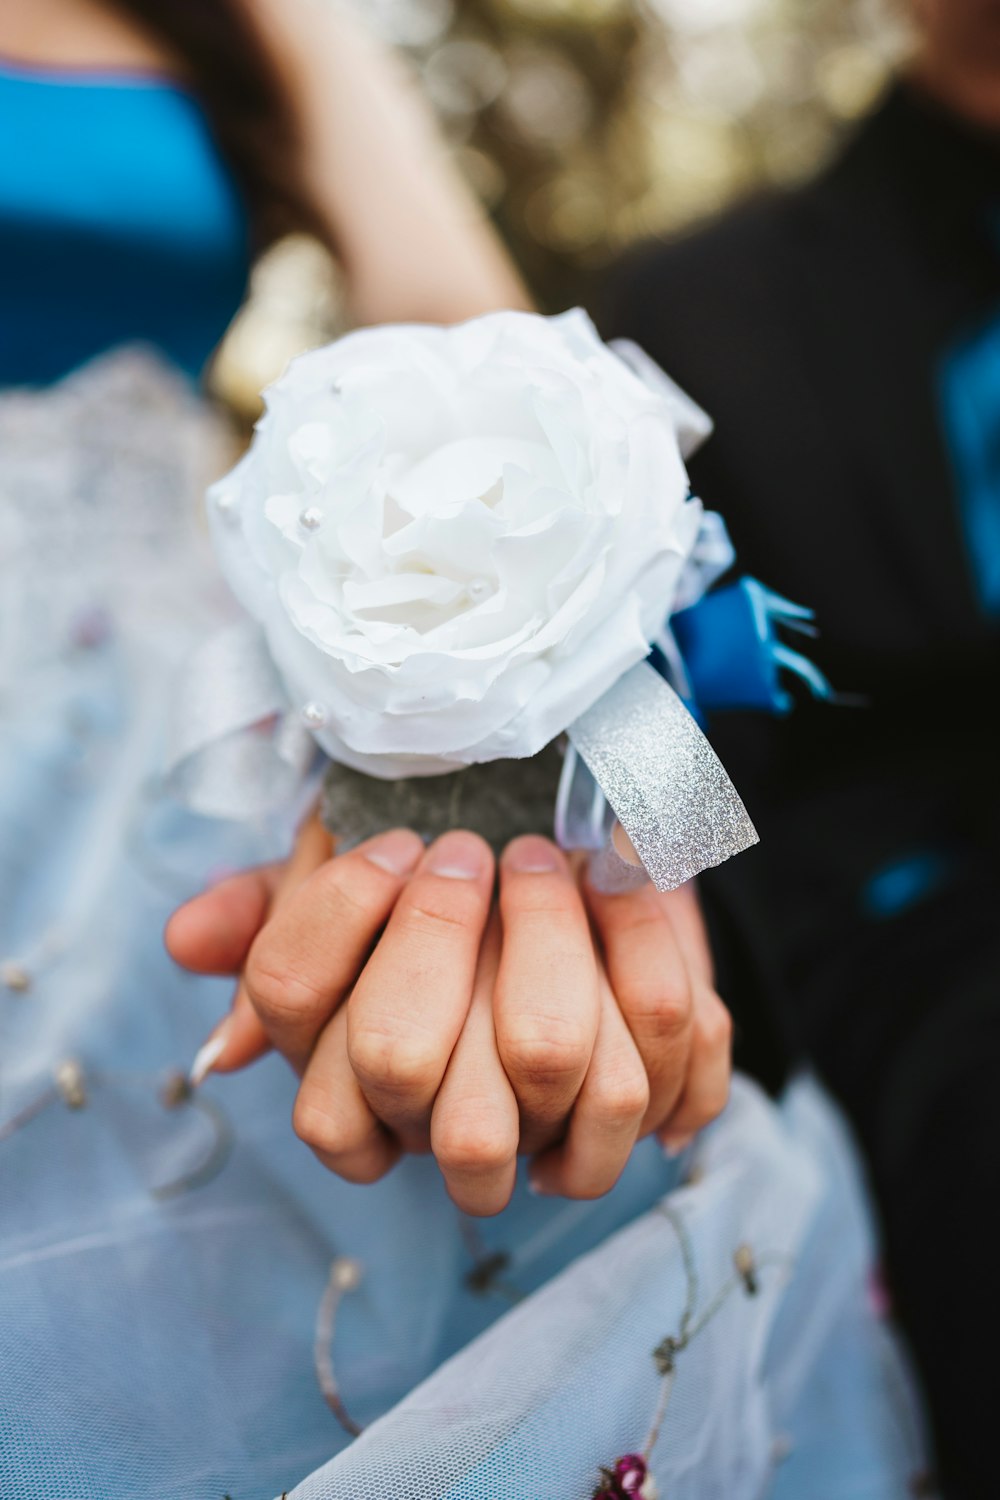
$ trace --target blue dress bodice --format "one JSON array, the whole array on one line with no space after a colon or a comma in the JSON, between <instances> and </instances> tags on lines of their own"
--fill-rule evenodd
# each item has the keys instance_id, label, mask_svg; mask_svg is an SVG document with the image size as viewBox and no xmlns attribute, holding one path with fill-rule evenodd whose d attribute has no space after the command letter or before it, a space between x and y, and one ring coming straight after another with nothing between
<instances>
[{"instance_id":1,"label":"blue dress bodice","mask_svg":"<svg viewBox=\"0 0 1000 1500\"><path fill-rule=\"evenodd\" d=\"M0 62L0 386L46 384L113 346L138 341L152 344L190 375L198 375L243 298L250 260L247 212L216 147L199 104L182 88L158 76L40 70Z\"/></svg>"}]
</instances>

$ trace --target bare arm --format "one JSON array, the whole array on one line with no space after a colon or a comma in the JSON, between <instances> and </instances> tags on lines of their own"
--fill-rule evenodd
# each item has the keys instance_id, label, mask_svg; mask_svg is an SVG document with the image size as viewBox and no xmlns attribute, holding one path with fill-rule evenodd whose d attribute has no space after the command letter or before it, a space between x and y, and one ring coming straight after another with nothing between
<instances>
[{"instance_id":1,"label":"bare arm","mask_svg":"<svg viewBox=\"0 0 1000 1500\"><path fill-rule=\"evenodd\" d=\"M384 52L352 14L332 4L303 0L247 0L289 83L302 123L305 180L346 277L350 316L359 324L389 321L454 322L494 308L530 306L528 295L483 213L451 161L428 108L402 61Z\"/></svg>"}]
</instances>

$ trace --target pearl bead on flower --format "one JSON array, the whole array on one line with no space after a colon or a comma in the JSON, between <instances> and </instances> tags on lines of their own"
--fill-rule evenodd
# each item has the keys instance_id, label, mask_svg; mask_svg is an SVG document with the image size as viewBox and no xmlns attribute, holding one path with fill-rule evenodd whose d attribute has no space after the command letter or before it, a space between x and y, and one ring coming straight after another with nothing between
<instances>
[{"instance_id":1,"label":"pearl bead on flower","mask_svg":"<svg viewBox=\"0 0 1000 1500\"><path fill-rule=\"evenodd\" d=\"M301 711L302 719L309 728L314 729L324 728L328 721L328 714L324 705L313 700L304 705Z\"/></svg>"},{"instance_id":2,"label":"pearl bead on flower","mask_svg":"<svg viewBox=\"0 0 1000 1500\"><path fill-rule=\"evenodd\" d=\"M323 513L318 507L310 506L302 510L299 517L299 523L302 529L309 532L318 531L324 519Z\"/></svg>"},{"instance_id":3,"label":"pearl bead on flower","mask_svg":"<svg viewBox=\"0 0 1000 1500\"><path fill-rule=\"evenodd\" d=\"M467 588L468 594L473 603L477 604L484 601L491 592L491 584L489 578L482 576L475 576L469 582Z\"/></svg>"}]
</instances>

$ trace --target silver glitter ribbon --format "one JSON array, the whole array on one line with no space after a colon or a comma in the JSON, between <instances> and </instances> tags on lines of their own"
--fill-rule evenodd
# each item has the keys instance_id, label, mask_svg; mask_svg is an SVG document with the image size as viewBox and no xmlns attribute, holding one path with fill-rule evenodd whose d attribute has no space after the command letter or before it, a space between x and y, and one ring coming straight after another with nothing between
<instances>
[{"instance_id":1,"label":"silver glitter ribbon","mask_svg":"<svg viewBox=\"0 0 1000 1500\"><path fill-rule=\"evenodd\" d=\"M648 663L641 663L630 670L568 729L570 741L598 784L658 890L669 891L759 842L757 833L733 784L708 741L673 689Z\"/></svg>"}]
</instances>

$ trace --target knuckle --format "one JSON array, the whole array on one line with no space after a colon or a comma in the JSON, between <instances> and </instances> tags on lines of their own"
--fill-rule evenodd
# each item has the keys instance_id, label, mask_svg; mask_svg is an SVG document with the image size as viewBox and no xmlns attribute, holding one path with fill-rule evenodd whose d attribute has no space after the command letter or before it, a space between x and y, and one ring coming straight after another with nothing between
<instances>
[{"instance_id":1,"label":"knuckle","mask_svg":"<svg viewBox=\"0 0 1000 1500\"><path fill-rule=\"evenodd\" d=\"M295 1135L313 1150L328 1156L335 1156L346 1150L354 1149L359 1143L357 1129L351 1131L308 1091L300 1090L293 1111L292 1122Z\"/></svg>"},{"instance_id":2,"label":"knuckle","mask_svg":"<svg viewBox=\"0 0 1000 1500\"><path fill-rule=\"evenodd\" d=\"M554 918L562 919L569 915L576 919L582 912L582 902L576 887L568 873L554 871L550 873L534 874L527 878L507 878L501 886L500 897L501 912L506 921L519 920L524 923L548 921Z\"/></svg>"},{"instance_id":3,"label":"knuckle","mask_svg":"<svg viewBox=\"0 0 1000 1500\"><path fill-rule=\"evenodd\" d=\"M411 897L400 904L399 920L404 929L416 936L445 934L455 931L465 931L481 924L487 905L488 897L474 882L450 881L438 879L432 882L421 882L420 888L411 888Z\"/></svg>"},{"instance_id":4,"label":"knuckle","mask_svg":"<svg viewBox=\"0 0 1000 1500\"><path fill-rule=\"evenodd\" d=\"M351 1028L348 1051L356 1075L370 1087L377 1087L395 1094L424 1094L434 1089L439 1079L441 1060L435 1038L426 1034L412 1033L408 1035L387 1032L371 1026L360 1025Z\"/></svg>"},{"instance_id":5,"label":"knuckle","mask_svg":"<svg viewBox=\"0 0 1000 1500\"><path fill-rule=\"evenodd\" d=\"M525 1018L514 1024L506 1024L497 1037L504 1065L518 1076L538 1084L559 1083L580 1074L588 1064L592 1041L583 1029L565 1021Z\"/></svg>"},{"instance_id":6,"label":"knuckle","mask_svg":"<svg viewBox=\"0 0 1000 1500\"><path fill-rule=\"evenodd\" d=\"M331 860L312 877L320 889L327 921L333 924L357 925L371 920L371 899L365 899L365 890L359 883L359 872L356 865L347 861ZM378 867L365 861L365 887L369 887L381 873Z\"/></svg>"},{"instance_id":7,"label":"knuckle","mask_svg":"<svg viewBox=\"0 0 1000 1500\"><path fill-rule=\"evenodd\" d=\"M622 1008L630 1018L640 1022L659 1039L671 1038L686 1030L692 1019L693 1001L690 983L684 973L651 979L637 978L625 984L621 998Z\"/></svg>"},{"instance_id":8,"label":"knuckle","mask_svg":"<svg viewBox=\"0 0 1000 1500\"><path fill-rule=\"evenodd\" d=\"M603 1123L612 1126L621 1126L643 1117L648 1109L650 1098L649 1084L645 1074L641 1068L630 1068L609 1075L596 1087L593 1102L594 1112Z\"/></svg>"},{"instance_id":9,"label":"knuckle","mask_svg":"<svg viewBox=\"0 0 1000 1500\"><path fill-rule=\"evenodd\" d=\"M451 1119L433 1130L433 1143L434 1156L443 1170L460 1174L489 1174L509 1166L515 1158L517 1141L503 1124L487 1117L478 1118L457 1114Z\"/></svg>"},{"instance_id":10,"label":"knuckle","mask_svg":"<svg viewBox=\"0 0 1000 1500\"><path fill-rule=\"evenodd\" d=\"M264 1018L278 1023L297 1021L321 1007L325 1002L321 991L290 963L282 960L270 941L257 941L248 958L245 974L246 987L254 1007Z\"/></svg>"},{"instance_id":11,"label":"knuckle","mask_svg":"<svg viewBox=\"0 0 1000 1500\"><path fill-rule=\"evenodd\" d=\"M294 891L287 905L279 908L276 925L295 925L300 942L304 924L312 928L313 940L321 944L327 935L374 933L384 919L393 877L363 857L356 860L352 851L346 855L329 860L313 873L301 890Z\"/></svg>"},{"instance_id":12,"label":"knuckle","mask_svg":"<svg viewBox=\"0 0 1000 1500\"><path fill-rule=\"evenodd\" d=\"M719 1116L725 1108L729 1097L729 1080L728 1076L705 1091L692 1113L691 1126L695 1131L709 1124Z\"/></svg>"},{"instance_id":13,"label":"knuckle","mask_svg":"<svg viewBox=\"0 0 1000 1500\"><path fill-rule=\"evenodd\" d=\"M703 1006L700 1024L706 1043L714 1050L729 1052L733 1037L733 1021L730 1013L720 998L713 993L708 1003Z\"/></svg>"}]
</instances>

